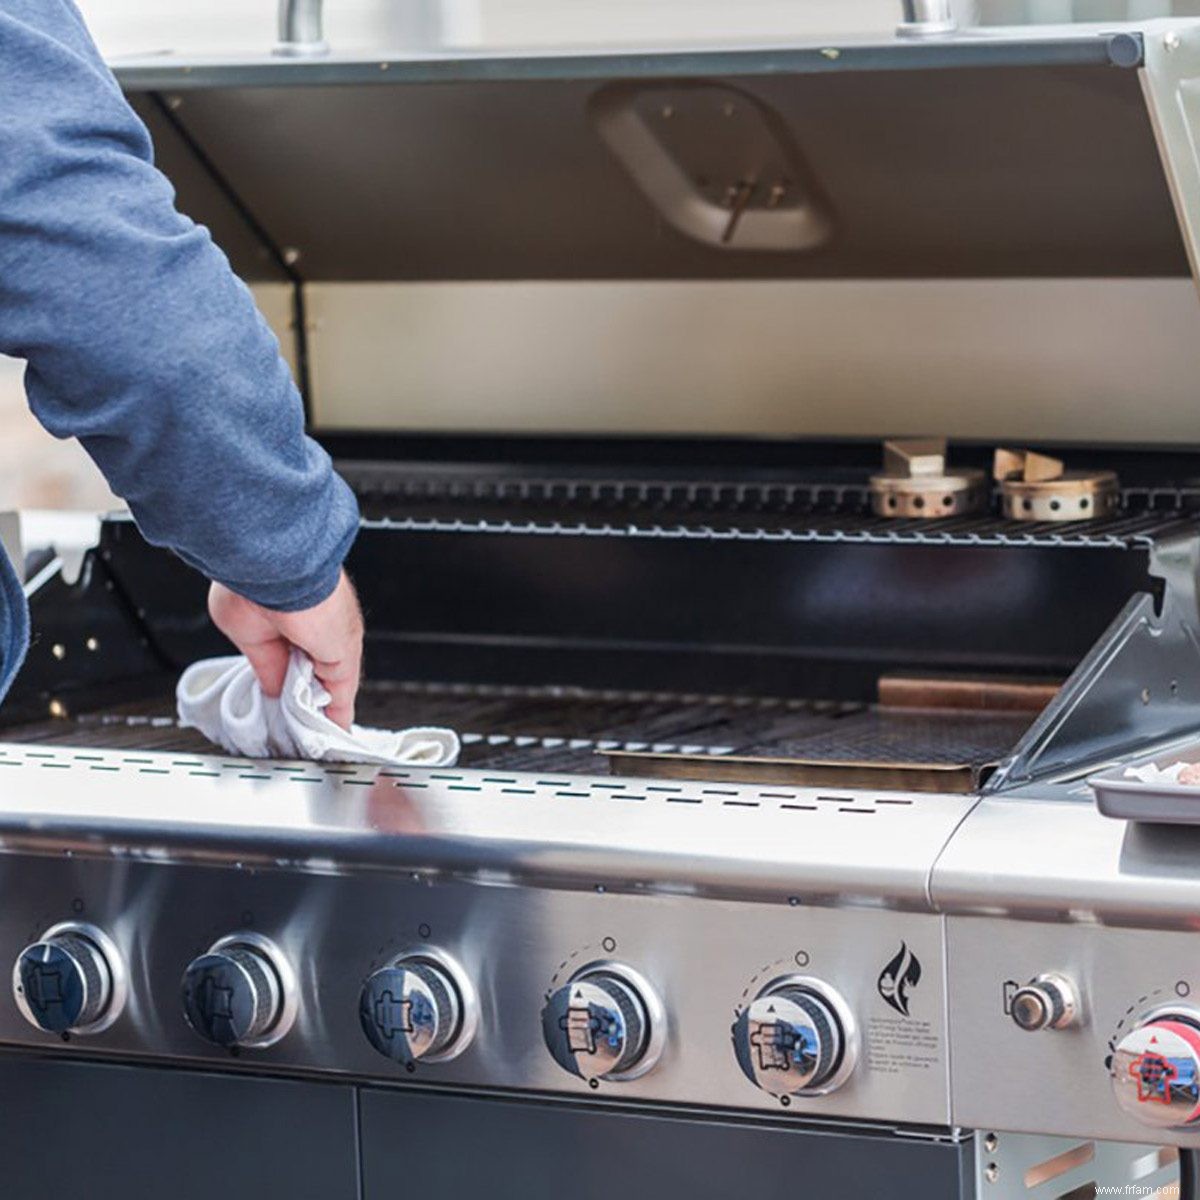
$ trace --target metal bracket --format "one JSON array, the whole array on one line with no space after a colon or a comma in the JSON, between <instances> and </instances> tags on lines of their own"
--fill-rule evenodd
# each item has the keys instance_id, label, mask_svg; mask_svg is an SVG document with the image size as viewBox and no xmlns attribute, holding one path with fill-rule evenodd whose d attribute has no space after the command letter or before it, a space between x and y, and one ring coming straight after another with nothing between
<instances>
[{"instance_id":1,"label":"metal bracket","mask_svg":"<svg viewBox=\"0 0 1200 1200\"><path fill-rule=\"evenodd\" d=\"M832 218L813 175L779 116L752 96L726 84L679 82L646 84L616 83L600 90L588 106L597 131L640 191L664 220L685 235L719 250L811 252L825 245L832 234Z\"/></svg>"},{"instance_id":2,"label":"metal bracket","mask_svg":"<svg viewBox=\"0 0 1200 1200\"><path fill-rule=\"evenodd\" d=\"M976 1196L979 1200L1063 1200L1067 1197L1095 1195L1099 1187L1109 1188L1115 1194L1167 1196L1169 1185L1178 1178L1178 1153L1174 1148L1027 1134L980 1132L975 1134Z\"/></svg>"},{"instance_id":3,"label":"metal bracket","mask_svg":"<svg viewBox=\"0 0 1200 1200\"><path fill-rule=\"evenodd\" d=\"M988 781L986 792L1000 791L1071 770L1078 771L1200 728L1200 603L1196 586L1200 571L1200 533L1161 542L1151 550L1149 572L1164 583L1160 606L1149 592L1135 595L1061 688L1056 697Z\"/></svg>"}]
</instances>

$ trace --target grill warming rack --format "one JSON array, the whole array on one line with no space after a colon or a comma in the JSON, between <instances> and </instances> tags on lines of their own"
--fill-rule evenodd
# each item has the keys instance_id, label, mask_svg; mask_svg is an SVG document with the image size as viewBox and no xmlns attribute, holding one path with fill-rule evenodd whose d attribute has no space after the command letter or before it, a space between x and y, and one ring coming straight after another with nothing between
<instances>
[{"instance_id":1,"label":"grill warming rack","mask_svg":"<svg viewBox=\"0 0 1200 1200\"><path fill-rule=\"evenodd\" d=\"M538 533L543 534L889 544L1088 548L1151 547L1156 541L1196 528L1200 518L1200 486L1166 484L1123 487L1118 516L1069 523L1016 521L999 516L998 500L994 512L933 520L887 518L872 514L866 482L791 482L593 478L563 475L490 477L474 469L431 473L385 464L338 464L357 493L368 525L418 532Z\"/></svg>"}]
</instances>

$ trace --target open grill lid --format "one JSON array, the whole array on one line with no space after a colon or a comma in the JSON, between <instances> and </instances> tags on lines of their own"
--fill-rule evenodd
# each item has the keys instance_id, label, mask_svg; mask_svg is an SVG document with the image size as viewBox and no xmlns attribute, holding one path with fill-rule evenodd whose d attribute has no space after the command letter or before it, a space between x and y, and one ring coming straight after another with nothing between
<instances>
[{"instance_id":1,"label":"open grill lid","mask_svg":"<svg viewBox=\"0 0 1200 1200\"><path fill-rule=\"evenodd\" d=\"M1188 263L1140 77L1146 48L1142 34L1059 30L1052 36L967 35L938 40L636 53L391 58L384 60L177 62L160 57L121 65L118 76L154 132L161 164L178 185L181 207L212 228L245 278L341 282L399 280L1036 277L1185 275Z\"/></svg>"},{"instance_id":2,"label":"open grill lid","mask_svg":"<svg viewBox=\"0 0 1200 1200\"><path fill-rule=\"evenodd\" d=\"M875 467L878 437L941 435L960 443L1033 445L1059 454L1069 443L1195 447L1194 384L1200 365L1188 247L1200 222L1200 170L1193 149L1189 81L1200 74L1200 22L1168 21L1106 32L1074 27L736 49L429 55L187 61L164 56L122 62L117 75L153 132L159 162L176 184L181 208L208 225L258 299L294 364L312 427L339 458L560 461L588 442L589 461L627 460L640 438L648 462L674 461L677 450L737 443L762 462L768 447L857 439L855 469Z\"/></svg>"}]
</instances>

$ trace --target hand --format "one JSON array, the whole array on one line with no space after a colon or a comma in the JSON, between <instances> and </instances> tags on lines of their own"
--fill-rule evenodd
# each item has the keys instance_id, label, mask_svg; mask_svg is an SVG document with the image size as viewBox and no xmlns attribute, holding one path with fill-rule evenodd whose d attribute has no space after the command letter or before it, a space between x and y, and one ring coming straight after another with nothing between
<instances>
[{"instance_id":1,"label":"hand","mask_svg":"<svg viewBox=\"0 0 1200 1200\"><path fill-rule=\"evenodd\" d=\"M328 717L347 731L353 721L360 678L364 627L357 596L348 576L343 572L333 593L325 601L304 611L283 612L267 609L235 593L219 583L212 583L209 595L209 613L215 625L250 662L265 694L274 698L281 694L292 646L302 650L312 660L316 677L333 698L325 711Z\"/></svg>"}]
</instances>

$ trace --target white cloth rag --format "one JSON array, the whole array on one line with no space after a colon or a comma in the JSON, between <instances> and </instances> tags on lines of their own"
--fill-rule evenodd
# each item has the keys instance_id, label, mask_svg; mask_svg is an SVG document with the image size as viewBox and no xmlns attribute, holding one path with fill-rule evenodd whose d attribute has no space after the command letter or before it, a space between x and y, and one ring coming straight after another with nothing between
<instances>
[{"instance_id":1,"label":"white cloth rag","mask_svg":"<svg viewBox=\"0 0 1200 1200\"><path fill-rule=\"evenodd\" d=\"M177 685L177 707L180 726L195 728L231 753L250 758L284 758L317 761L452 766L457 760L461 749L459 737L449 729L422 726L394 732L353 725L348 733L324 714L331 697L316 678L312 662L302 652L292 651L281 696L277 700L265 696L249 662L241 655L203 660L186 668Z\"/></svg>"}]
</instances>

